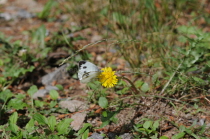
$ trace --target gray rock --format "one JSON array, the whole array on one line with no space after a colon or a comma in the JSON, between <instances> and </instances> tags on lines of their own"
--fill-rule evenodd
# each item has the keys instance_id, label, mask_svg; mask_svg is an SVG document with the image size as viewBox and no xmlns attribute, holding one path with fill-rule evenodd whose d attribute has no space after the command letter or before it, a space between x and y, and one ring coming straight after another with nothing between
<instances>
[{"instance_id":1,"label":"gray rock","mask_svg":"<svg viewBox=\"0 0 210 139\"><path fill-rule=\"evenodd\" d=\"M38 97L42 98L46 96L49 92L49 91L45 89L41 89L39 90L35 93L33 94L32 98L35 99L40 98Z\"/></svg>"},{"instance_id":2,"label":"gray rock","mask_svg":"<svg viewBox=\"0 0 210 139\"><path fill-rule=\"evenodd\" d=\"M55 86L51 86L49 85L44 88L49 91L52 90L60 90Z\"/></svg>"},{"instance_id":3,"label":"gray rock","mask_svg":"<svg viewBox=\"0 0 210 139\"><path fill-rule=\"evenodd\" d=\"M6 4L7 2L7 0L0 0L0 4Z\"/></svg>"},{"instance_id":4,"label":"gray rock","mask_svg":"<svg viewBox=\"0 0 210 139\"><path fill-rule=\"evenodd\" d=\"M76 131L78 131L82 126L85 119L87 115L86 112L82 112L84 113L77 113L71 116L73 117L71 117L74 121L71 122L71 127Z\"/></svg>"},{"instance_id":5,"label":"gray rock","mask_svg":"<svg viewBox=\"0 0 210 139\"><path fill-rule=\"evenodd\" d=\"M63 65L54 71L50 73L49 73L46 75L42 77L42 84L47 85L51 85L53 81L58 81L62 79L65 79L69 77L69 75L66 69L69 65L70 64L66 64L64 65Z\"/></svg>"},{"instance_id":6,"label":"gray rock","mask_svg":"<svg viewBox=\"0 0 210 139\"><path fill-rule=\"evenodd\" d=\"M198 125L203 126L205 123L205 119L201 118L203 119L199 119L199 123L197 123Z\"/></svg>"},{"instance_id":7,"label":"gray rock","mask_svg":"<svg viewBox=\"0 0 210 139\"><path fill-rule=\"evenodd\" d=\"M12 18L11 14L7 13L0 13L0 18L1 18L7 21L11 20L13 17Z\"/></svg>"},{"instance_id":8,"label":"gray rock","mask_svg":"<svg viewBox=\"0 0 210 139\"><path fill-rule=\"evenodd\" d=\"M104 138L101 134L97 133L93 133L90 137L87 138L90 139L103 139Z\"/></svg>"},{"instance_id":9,"label":"gray rock","mask_svg":"<svg viewBox=\"0 0 210 139\"><path fill-rule=\"evenodd\" d=\"M18 11L16 16L20 18L26 18L24 19L35 17L35 14L33 14L23 9L22 9L18 10Z\"/></svg>"},{"instance_id":10,"label":"gray rock","mask_svg":"<svg viewBox=\"0 0 210 139\"><path fill-rule=\"evenodd\" d=\"M32 98L35 99L40 98L38 97L43 98L48 94L49 94L50 90L60 90L55 86L46 86L45 89L40 89L35 93L33 94Z\"/></svg>"},{"instance_id":11,"label":"gray rock","mask_svg":"<svg viewBox=\"0 0 210 139\"><path fill-rule=\"evenodd\" d=\"M59 103L61 108L67 108L70 112L74 112L87 109L88 108L86 104L84 102L76 100L64 100L66 101L62 101Z\"/></svg>"},{"instance_id":12,"label":"gray rock","mask_svg":"<svg viewBox=\"0 0 210 139\"><path fill-rule=\"evenodd\" d=\"M6 12L0 13L0 18L2 18L2 19L7 21L11 20L15 20L16 19L21 18L25 19L35 17L35 14L29 12L23 9L22 9L15 7L10 6L6 9L8 9Z\"/></svg>"},{"instance_id":13,"label":"gray rock","mask_svg":"<svg viewBox=\"0 0 210 139\"><path fill-rule=\"evenodd\" d=\"M123 133L125 134L118 136L121 137L123 139L134 139L134 138L131 134L127 133Z\"/></svg>"}]
</instances>

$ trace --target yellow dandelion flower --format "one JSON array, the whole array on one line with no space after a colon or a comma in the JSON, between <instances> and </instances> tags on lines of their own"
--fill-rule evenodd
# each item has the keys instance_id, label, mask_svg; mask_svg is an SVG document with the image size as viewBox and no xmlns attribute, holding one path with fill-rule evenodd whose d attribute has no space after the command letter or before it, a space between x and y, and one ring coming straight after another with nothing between
<instances>
[{"instance_id":1,"label":"yellow dandelion flower","mask_svg":"<svg viewBox=\"0 0 210 139\"><path fill-rule=\"evenodd\" d=\"M98 77L100 82L102 83L102 86L109 88L114 87L114 85L116 85L118 81L116 74L115 76L115 72L114 70L113 72L111 67L106 67L101 69L102 71Z\"/></svg>"}]
</instances>

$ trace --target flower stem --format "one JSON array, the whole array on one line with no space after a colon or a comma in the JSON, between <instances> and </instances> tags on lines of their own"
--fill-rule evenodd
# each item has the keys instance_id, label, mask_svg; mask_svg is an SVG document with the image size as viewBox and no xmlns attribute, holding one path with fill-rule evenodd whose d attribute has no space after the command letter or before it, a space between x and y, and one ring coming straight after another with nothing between
<instances>
[{"instance_id":1,"label":"flower stem","mask_svg":"<svg viewBox=\"0 0 210 139\"><path fill-rule=\"evenodd\" d=\"M127 78L123 76L120 77L120 78L125 80L129 82L132 88L134 89L135 93L136 94L140 93L139 92L133 83L134 82L132 82Z\"/></svg>"}]
</instances>

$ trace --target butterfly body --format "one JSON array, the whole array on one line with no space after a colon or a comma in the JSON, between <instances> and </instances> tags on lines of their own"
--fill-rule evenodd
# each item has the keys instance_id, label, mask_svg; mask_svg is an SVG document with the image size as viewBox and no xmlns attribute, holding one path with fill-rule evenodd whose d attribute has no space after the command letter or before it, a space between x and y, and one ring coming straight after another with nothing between
<instances>
[{"instance_id":1,"label":"butterfly body","mask_svg":"<svg viewBox=\"0 0 210 139\"><path fill-rule=\"evenodd\" d=\"M79 64L79 66L78 77L81 83L86 83L90 82L93 78L97 78L97 77L100 73L100 69L94 64L90 62L86 61L82 60L84 61L80 61Z\"/></svg>"}]
</instances>

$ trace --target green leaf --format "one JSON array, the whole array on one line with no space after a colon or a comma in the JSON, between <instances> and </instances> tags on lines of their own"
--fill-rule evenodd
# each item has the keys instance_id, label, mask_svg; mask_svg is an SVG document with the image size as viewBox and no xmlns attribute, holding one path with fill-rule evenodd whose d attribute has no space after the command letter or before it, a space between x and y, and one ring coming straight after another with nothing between
<instances>
[{"instance_id":1,"label":"green leaf","mask_svg":"<svg viewBox=\"0 0 210 139\"><path fill-rule=\"evenodd\" d=\"M193 76L192 77L196 82L200 84L205 83L205 81L203 79Z\"/></svg>"},{"instance_id":2,"label":"green leaf","mask_svg":"<svg viewBox=\"0 0 210 139\"><path fill-rule=\"evenodd\" d=\"M83 134L82 137L82 139L87 139L88 138L89 130L88 128Z\"/></svg>"},{"instance_id":3,"label":"green leaf","mask_svg":"<svg viewBox=\"0 0 210 139\"><path fill-rule=\"evenodd\" d=\"M152 0L148 0L150 1L145 1L145 7L149 9L153 9L154 5L154 1Z\"/></svg>"},{"instance_id":4,"label":"green leaf","mask_svg":"<svg viewBox=\"0 0 210 139\"><path fill-rule=\"evenodd\" d=\"M56 86L59 90L63 90L63 86L59 84L56 85Z\"/></svg>"},{"instance_id":5,"label":"green leaf","mask_svg":"<svg viewBox=\"0 0 210 139\"><path fill-rule=\"evenodd\" d=\"M13 98L15 99L11 99L8 104L9 109L11 107L18 110L22 109L27 106L27 104L23 102L23 98ZM16 97L17 97L17 96L16 95Z\"/></svg>"},{"instance_id":6,"label":"green leaf","mask_svg":"<svg viewBox=\"0 0 210 139\"><path fill-rule=\"evenodd\" d=\"M157 72L156 75L155 73L152 77L152 83L155 83L157 80L159 76Z\"/></svg>"},{"instance_id":7,"label":"green leaf","mask_svg":"<svg viewBox=\"0 0 210 139\"><path fill-rule=\"evenodd\" d=\"M210 61L207 61L207 64L209 68L210 66Z\"/></svg>"},{"instance_id":8,"label":"green leaf","mask_svg":"<svg viewBox=\"0 0 210 139\"><path fill-rule=\"evenodd\" d=\"M38 15L37 16L42 19L47 19L49 16L53 7L57 4L57 2L52 0L49 0L45 5L42 12L38 13Z\"/></svg>"},{"instance_id":9,"label":"green leaf","mask_svg":"<svg viewBox=\"0 0 210 139\"><path fill-rule=\"evenodd\" d=\"M33 66L31 66L31 67L27 69L23 68L20 68L14 71L13 75L14 77L18 77L27 73L28 72L32 72L35 67Z\"/></svg>"},{"instance_id":10,"label":"green leaf","mask_svg":"<svg viewBox=\"0 0 210 139\"><path fill-rule=\"evenodd\" d=\"M135 124L137 125L133 125L138 128L143 127L143 125L141 124Z\"/></svg>"},{"instance_id":11,"label":"green leaf","mask_svg":"<svg viewBox=\"0 0 210 139\"><path fill-rule=\"evenodd\" d=\"M16 124L18 117L18 116L17 112L14 112L9 118L9 123Z\"/></svg>"},{"instance_id":12,"label":"green leaf","mask_svg":"<svg viewBox=\"0 0 210 139\"><path fill-rule=\"evenodd\" d=\"M155 121L153 124L152 130L153 129L155 132L156 130L159 126L159 121Z\"/></svg>"},{"instance_id":13,"label":"green leaf","mask_svg":"<svg viewBox=\"0 0 210 139\"><path fill-rule=\"evenodd\" d=\"M141 87L144 82L140 80L138 80L135 82L135 86L138 88Z\"/></svg>"},{"instance_id":14,"label":"green leaf","mask_svg":"<svg viewBox=\"0 0 210 139\"><path fill-rule=\"evenodd\" d=\"M185 131L196 139L201 139L196 135L195 135L191 129L187 128L186 127Z\"/></svg>"},{"instance_id":15,"label":"green leaf","mask_svg":"<svg viewBox=\"0 0 210 139\"><path fill-rule=\"evenodd\" d=\"M30 119L30 121L26 124L25 128L28 132L32 132L34 129L34 121L35 123L34 119Z\"/></svg>"},{"instance_id":16,"label":"green leaf","mask_svg":"<svg viewBox=\"0 0 210 139\"><path fill-rule=\"evenodd\" d=\"M6 77L0 77L0 83L3 87L6 82L7 82ZM0 94L1 94L1 93L0 92Z\"/></svg>"},{"instance_id":17,"label":"green leaf","mask_svg":"<svg viewBox=\"0 0 210 139\"><path fill-rule=\"evenodd\" d=\"M112 15L113 16L113 20L114 20L120 23L120 24L124 24L128 23L129 19L127 16L125 16L118 12L113 12Z\"/></svg>"},{"instance_id":18,"label":"green leaf","mask_svg":"<svg viewBox=\"0 0 210 139\"><path fill-rule=\"evenodd\" d=\"M139 128L139 129L140 132L144 132L148 129L143 128Z\"/></svg>"},{"instance_id":19,"label":"green leaf","mask_svg":"<svg viewBox=\"0 0 210 139\"><path fill-rule=\"evenodd\" d=\"M103 111L102 114L103 117L107 117L108 116L106 111Z\"/></svg>"},{"instance_id":20,"label":"green leaf","mask_svg":"<svg viewBox=\"0 0 210 139\"><path fill-rule=\"evenodd\" d=\"M97 90L98 88L98 86L92 82L89 82L88 85L92 90Z\"/></svg>"},{"instance_id":21,"label":"green leaf","mask_svg":"<svg viewBox=\"0 0 210 139\"><path fill-rule=\"evenodd\" d=\"M89 123L85 123L84 125L83 123L83 126L78 132L79 135L83 133L84 133L87 128L93 126Z\"/></svg>"},{"instance_id":22,"label":"green leaf","mask_svg":"<svg viewBox=\"0 0 210 139\"><path fill-rule=\"evenodd\" d=\"M38 90L37 86L33 85L34 86L31 86L27 92L30 96L31 98L32 96L32 95L38 91Z\"/></svg>"},{"instance_id":23,"label":"green leaf","mask_svg":"<svg viewBox=\"0 0 210 139\"><path fill-rule=\"evenodd\" d=\"M108 120L106 121L105 121L101 124L100 128L102 128L109 124L110 121Z\"/></svg>"},{"instance_id":24,"label":"green leaf","mask_svg":"<svg viewBox=\"0 0 210 139\"><path fill-rule=\"evenodd\" d=\"M67 119L65 119L58 123L57 127L58 135L67 133L69 127L71 122L74 120L69 118Z\"/></svg>"},{"instance_id":25,"label":"green leaf","mask_svg":"<svg viewBox=\"0 0 210 139\"><path fill-rule=\"evenodd\" d=\"M56 123L56 119L55 116L50 116L48 119L48 125L51 131L54 131Z\"/></svg>"},{"instance_id":26,"label":"green leaf","mask_svg":"<svg viewBox=\"0 0 210 139\"><path fill-rule=\"evenodd\" d=\"M143 125L144 128L147 129L150 127L151 127L151 126L153 122L151 121L146 121Z\"/></svg>"},{"instance_id":27,"label":"green leaf","mask_svg":"<svg viewBox=\"0 0 210 139\"><path fill-rule=\"evenodd\" d=\"M9 125L9 129L14 133L17 135L18 127L16 124L10 123Z\"/></svg>"},{"instance_id":28,"label":"green leaf","mask_svg":"<svg viewBox=\"0 0 210 139\"><path fill-rule=\"evenodd\" d=\"M57 91L55 90L50 90L50 95L53 100L56 100L57 99L59 95Z\"/></svg>"},{"instance_id":29,"label":"green leaf","mask_svg":"<svg viewBox=\"0 0 210 139\"><path fill-rule=\"evenodd\" d=\"M184 76L180 76L178 77L181 82L182 80L182 83L186 82L190 79L189 78Z\"/></svg>"},{"instance_id":30,"label":"green leaf","mask_svg":"<svg viewBox=\"0 0 210 139\"><path fill-rule=\"evenodd\" d=\"M17 94L15 97L18 99L25 99L26 97L26 95L24 94Z\"/></svg>"},{"instance_id":31,"label":"green leaf","mask_svg":"<svg viewBox=\"0 0 210 139\"><path fill-rule=\"evenodd\" d=\"M186 72L190 72L198 70L197 66L195 66L191 68L186 71Z\"/></svg>"},{"instance_id":32,"label":"green leaf","mask_svg":"<svg viewBox=\"0 0 210 139\"><path fill-rule=\"evenodd\" d=\"M2 101L3 99L4 103L8 102L6 101L13 96L13 93L9 90L7 89L2 92L0 92L0 97Z\"/></svg>"},{"instance_id":33,"label":"green leaf","mask_svg":"<svg viewBox=\"0 0 210 139\"><path fill-rule=\"evenodd\" d=\"M135 131L140 132L141 132L138 127L139 126L134 126L136 125L133 126Z\"/></svg>"},{"instance_id":34,"label":"green leaf","mask_svg":"<svg viewBox=\"0 0 210 139\"><path fill-rule=\"evenodd\" d=\"M44 49L45 45L45 40L44 40L46 36L46 31L47 33L46 27L43 25L41 25L36 31L32 32L32 41L33 43L37 43L38 44L41 49L42 47L42 53L45 53L46 49Z\"/></svg>"},{"instance_id":35,"label":"green leaf","mask_svg":"<svg viewBox=\"0 0 210 139\"><path fill-rule=\"evenodd\" d=\"M166 136L161 136L160 139L170 139Z\"/></svg>"},{"instance_id":36,"label":"green leaf","mask_svg":"<svg viewBox=\"0 0 210 139\"><path fill-rule=\"evenodd\" d=\"M120 95L125 94L126 94L129 89L130 91L130 87L124 87L123 89L116 92L118 94L122 94Z\"/></svg>"},{"instance_id":37,"label":"green leaf","mask_svg":"<svg viewBox=\"0 0 210 139\"><path fill-rule=\"evenodd\" d=\"M146 131L149 135L150 134L154 131L152 130L146 129Z\"/></svg>"},{"instance_id":38,"label":"green leaf","mask_svg":"<svg viewBox=\"0 0 210 139\"><path fill-rule=\"evenodd\" d=\"M149 85L146 83L145 83L141 86L141 90L144 92L147 92L149 89Z\"/></svg>"},{"instance_id":39,"label":"green leaf","mask_svg":"<svg viewBox=\"0 0 210 139\"><path fill-rule=\"evenodd\" d=\"M3 66L4 64L3 60L1 58L0 60L0 66Z\"/></svg>"},{"instance_id":40,"label":"green leaf","mask_svg":"<svg viewBox=\"0 0 210 139\"><path fill-rule=\"evenodd\" d=\"M181 132L173 136L172 137L171 139L179 139L184 137L185 136L185 132Z\"/></svg>"},{"instance_id":41,"label":"green leaf","mask_svg":"<svg viewBox=\"0 0 210 139\"><path fill-rule=\"evenodd\" d=\"M48 139L66 139L66 138L56 135L50 135Z\"/></svg>"},{"instance_id":42,"label":"green leaf","mask_svg":"<svg viewBox=\"0 0 210 139\"><path fill-rule=\"evenodd\" d=\"M116 123L117 123L118 119L118 118L114 116L109 119L113 122Z\"/></svg>"},{"instance_id":43,"label":"green leaf","mask_svg":"<svg viewBox=\"0 0 210 139\"><path fill-rule=\"evenodd\" d=\"M115 117L118 112L119 111L115 111L111 112L107 112L107 116L105 117L102 116L101 121L103 122L100 127L101 128L109 124L109 122L114 121L112 122L116 122L117 121L117 117L116 119Z\"/></svg>"},{"instance_id":44,"label":"green leaf","mask_svg":"<svg viewBox=\"0 0 210 139\"><path fill-rule=\"evenodd\" d=\"M44 102L39 100L35 100L35 106L38 107L43 107L44 103Z\"/></svg>"},{"instance_id":45,"label":"green leaf","mask_svg":"<svg viewBox=\"0 0 210 139\"><path fill-rule=\"evenodd\" d=\"M42 125L47 124L47 120L46 117L38 113L37 113L33 115L34 120L35 120L40 124Z\"/></svg>"},{"instance_id":46,"label":"green leaf","mask_svg":"<svg viewBox=\"0 0 210 139\"><path fill-rule=\"evenodd\" d=\"M108 106L108 100L104 97L100 97L98 102L100 107L105 108Z\"/></svg>"},{"instance_id":47,"label":"green leaf","mask_svg":"<svg viewBox=\"0 0 210 139\"><path fill-rule=\"evenodd\" d=\"M51 101L50 103L50 107L52 108L58 103L55 101Z\"/></svg>"},{"instance_id":48,"label":"green leaf","mask_svg":"<svg viewBox=\"0 0 210 139\"><path fill-rule=\"evenodd\" d=\"M182 132L186 131L186 127L182 125L179 127L179 131Z\"/></svg>"}]
</instances>

